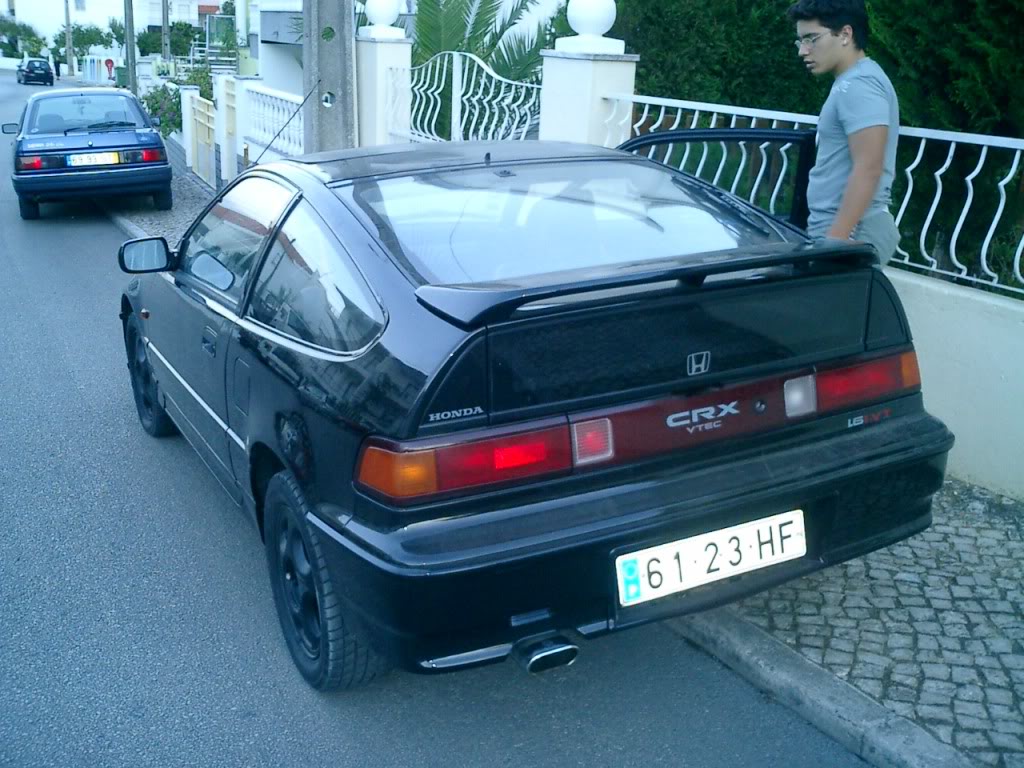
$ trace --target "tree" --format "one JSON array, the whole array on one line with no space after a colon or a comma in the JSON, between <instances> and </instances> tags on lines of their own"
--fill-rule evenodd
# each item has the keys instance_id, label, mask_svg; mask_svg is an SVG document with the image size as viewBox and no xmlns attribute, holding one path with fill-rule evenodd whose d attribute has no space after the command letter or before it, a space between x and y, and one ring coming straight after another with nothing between
<instances>
[{"instance_id":1,"label":"tree","mask_svg":"<svg viewBox=\"0 0 1024 768\"><path fill-rule=\"evenodd\" d=\"M785 16L792 0L716 0L712 3L695 0L619 0L616 24L610 34L626 41L628 51L641 54L637 75L637 92L649 95L797 112L818 113L829 85L808 76L793 48L793 26Z\"/></svg>"},{"instance_id":2,"label":"tree","mask_svg":"<svg viewBox=\"0 0 1024 768\"><path fill-rule=\"evenodd\" d=\"M474 54L484 61L501 76L514 80L527 80L537 78L541 65L540 51L551 45L551 24L540 25L531 35L513 30L529 11L534 9L539 0L513 0L507 14L503 14L505 0L418 0L413 57L415 64L422 64L438 53L446 51L462 51Z\"/></svg>"},{"instance_id":3,"label":"tree","mask_svg":"<svg viewBox=\"0 0 1024 768\"><path fill-rule=\"evenodd\" d=\"M6 16L0 16L0 36L4 42L0 43L0 49L5 57L20 58L23 51L30 56L39 56L45 45L45 40L28 24L16 22L13 18Z\"/></svg>"},{"instance_id":4,"label":"tree","mask_svg":"<svg viewBox=\"0 0 1024 768\"><path fill-rule=\"evenodd\" d=\"M136 38L136 42L141 56L147 56L153 54L160 53L161 49L161 38L160 33L147 30L138 34Z\"/></svg>"},{"instance_id":5,"label":"tree","mask_svg":"<svg viewBox=\"0 0 1024 768\"><path fill-rule=\"evenodd\" d=\"M113 37L110 32L106 32L94 25L83 26L76 23L71 26L74 48L73 55L77 58L81 58L89 54L92 47L109 47L113 41ZM53 49L61 54L62 60L66 61L65 41L66 41L65 29L63 26L60 31L53 36Z\"/></svg>"},{"instance_id":6,"label":"tree","mask_svg":"<svg viewBox=\"0 0 1024 768\"><path fill-rule=\"evenodd\" d=\"M234 16L236 15L235 4L232 0L225 0L220 6L220 13L223 15Z\"/></svg>"},{"instance_id":7,"label":"tree","mask_svg":"<svg viewBox=\"0 0 1024 768\"><path fill-rule=\"evenodd\" d=\"M114 18L109 18L109 31L113 40L117 45L119 49L123 49L125 45L125 36L126 34L124 24L120 19Z\"/></svg>"},{"instance_id":8,"label":"tree","mask_svg":"<svg viewBox=\"0 0 1024 768\"><path fill-rule=\"evenodd\" d=\"M171 54L174 56L188 56L197 31L192 25L185 21L176 21L171 25L170 32L170 40Z\"/></svg>"},{"instance_id":9,"label":"tree","mask_svg":"<svg viewBox=\"0 0 1024 768\"><path fill-rule=\"evenodd\" d=\"M1019 95L1019 85L1024 79L1024 41L1019 22L1024 16L1024 2L1016 0L868 0L873 36L872 54L888 71L897 89L905 122L934 128L1016 136L1024 136L1024 102Z\"/></svg>"}]
</instances>

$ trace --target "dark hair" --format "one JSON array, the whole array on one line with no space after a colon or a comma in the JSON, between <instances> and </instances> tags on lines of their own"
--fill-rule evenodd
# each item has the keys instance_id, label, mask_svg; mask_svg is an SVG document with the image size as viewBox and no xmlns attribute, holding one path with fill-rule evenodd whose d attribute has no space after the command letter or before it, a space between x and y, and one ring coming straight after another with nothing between
<instances>
[{"instance_id":1,"label":"dark hair","mask_svg":"<svg viewBox=\"0 0 1024 768\"><path fill-rule=\"evenodd\" d=\"M798 0L788 9L788 16L791 21L818 21L834 33L838 33L843 27L848 25L852 28L854 43L861 51L867 47L870 31L864 0Z\"/></svg>"}]
</instances>

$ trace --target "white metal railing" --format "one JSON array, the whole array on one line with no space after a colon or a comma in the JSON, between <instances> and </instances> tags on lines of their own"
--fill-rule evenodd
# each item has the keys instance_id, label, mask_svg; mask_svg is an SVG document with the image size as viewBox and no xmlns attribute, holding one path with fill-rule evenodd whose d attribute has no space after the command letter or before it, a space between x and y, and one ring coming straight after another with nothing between
<instances>
[{"instance_id":1,"label":"white metal railing","mask_svg":"<svg viewBox=\"0 0 1024 768\"><path fill-rule=\"evenodd\" d=\"M267 148L273 142L272 150L282 155L293 156L303 154L303 117L301 108L302 98L299 96L252 83L247 86L249 123L246 127L248 131L246 139Z\"/></svg>"},{"instance_id":2,"label":"white metal railing","mask_svg":"<svg viewBox=\"0 0 1024 768\"><path fill-rule=\"evenodd\" d=\"M917 270L942 275L1024 296L1022 258L1024 247L1024 139L1018 139L902 126L892 201L900 203L895 219L904 238L893 261ZM661 130L704 128L814 128L818 116L689 101L610 93L606 98L609 103L606 145L614 144L619 136L635 136ZM766 154L767 142L757 147L760 160L741 142L739 164L726 162L727 148L722 144L719 164L709 163L709 142L703 142L665 153L678 166L704 177L715 172L708 180L735 191L748 161L758 168L749 199L754 202L771 158ZM796 160L789 157L790 144L777 149L782 163L768 205L773 214L782 185L796 168ZM1007 217L1008 190L1016 190L1020 210ZM959 168L956 179L964 185L946 184L945 175L954 167Z\"/></svg>"},{"instance_id":3,"label":"white metal railing","mask_svg":"<svg viewBox=\"0 0 1024 768\"><path fill-rule=\"evenodd\" d=\"M448 51L436 55L424 64L408 69L389 69L389 131L394 138L421 142L453 140L521 140L535 137L539 126L540 88L539 83L511 81L498 75L482 60L471 53ZM404 104L408 111L409 125L404 125L394 117L406 112L397 106Z\"/></svg>"}]
</instances>

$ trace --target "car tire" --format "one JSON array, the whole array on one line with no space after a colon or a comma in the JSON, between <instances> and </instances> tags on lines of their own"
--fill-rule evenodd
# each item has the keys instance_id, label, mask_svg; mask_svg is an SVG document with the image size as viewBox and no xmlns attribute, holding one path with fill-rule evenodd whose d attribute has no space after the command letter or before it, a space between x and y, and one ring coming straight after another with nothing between
<instances>
[{"instance_id":1,"label":"car tire","mask_svg":"<svg viewBox=\"0 0 1024 768\"><path fill-rule=\"evenodd\" d=\"M19 197L19 211L20 215L23 220L32 220L40 218L40 208L38 202Z\"/></svg>"},{"instance_id":2,"label":"car tire","mask_svg":"<svg viewBox=\"0 0 1024 768\"><path fill-rule=\"evenodd\" d=\"M363 637L356 634L353 621L339 598L337 580L326 565L319 532L305 520L310 508L294 476L289 471L281 471L270 480L265 497L265 547L274 600L285 640L296 667L310 686L320 691L353 689L367 684L387 671L388 665Z\"/></svg>"},{"instance_id":3,"label":"car tire","mask_svg":"<svg viewBox=\"0 0 1024 768\"><path fill-rule=\"evenodd\" d=\"M125 327L125 343L133 395L141 425L148 434L157 438L170 436L177 433L176 427L164 408L160 405L156 383L148 356L145 339L136 315L130 314L127 319Z\"/></svg>"},{"instance_id":4,"label":"car tire","mask_svg":"<svg viewBox=\"0 0 1024 768\"><path fill-rule=\"evenodd\" d=\"M153 195L154 205L157 210L171 210L173 205L173 195L171 187L169 185L166 189Z\"/></svg>"}]
</instances>

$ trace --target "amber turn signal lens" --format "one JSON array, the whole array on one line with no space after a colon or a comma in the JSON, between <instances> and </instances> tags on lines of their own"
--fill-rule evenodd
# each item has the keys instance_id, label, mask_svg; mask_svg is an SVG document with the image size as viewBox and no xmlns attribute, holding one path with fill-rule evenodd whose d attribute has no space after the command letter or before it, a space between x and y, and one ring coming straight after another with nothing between
<instances>
[{"instance_id":1,"label":"amber turn signal lens","mask_svg":"<svg viewBox=\"0 0 1024 768\"><path fill-rule=\"evenodd\" d=\"M358 480L361 484L374 489L391 497L400 499L437 493L437 476L435 454L432 450L413 452L394 452L378 447L368 447L364 453L359 467Z\"/></svg>"}]
</instances>

